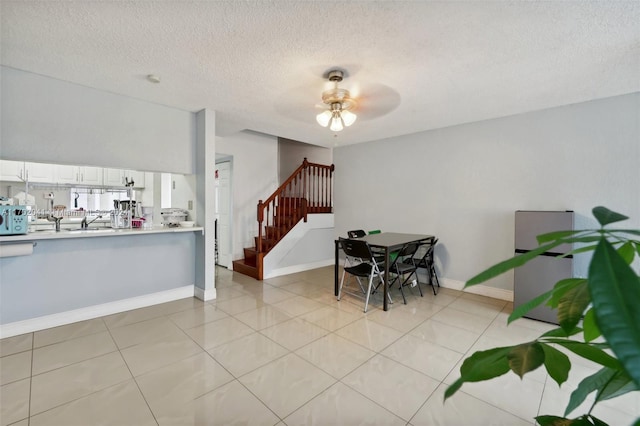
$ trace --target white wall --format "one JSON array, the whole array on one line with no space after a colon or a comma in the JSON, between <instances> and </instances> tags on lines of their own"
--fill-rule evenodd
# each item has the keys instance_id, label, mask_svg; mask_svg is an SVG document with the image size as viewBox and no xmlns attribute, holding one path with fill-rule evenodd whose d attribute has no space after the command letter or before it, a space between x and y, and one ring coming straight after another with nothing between
<instances>
[{"instance_id":1,"label":"white wall","mask_svg":"<svg viewBox=\"0 0 640 426\"><path fill-rule=\"evenodd\" d=\"M191 112L180 110L82 86L6 67L0 67L0 74L2 95L1 102L1 156L6 159L65 164L113 167L146 171L157 171L190 174L195 172L194 154L195 138L195 115Z\"/></svg>"},{"instance_id":2,"label":"white wall","mask_svg":"<svg viewBox=\"0 0 640 426\"><path fill-rule=\"evenodd\" d=\"M633 218L620 226L639 228L640 221L640 93L628 95L436 130L368 143L334 148L335 178L335 213L336 235L345 235L348 229L380 229L387 231L434 234L441 239L436 254L441 275L452 280L465 281L487 267L513 255L514 211L520 209L543 210L575 210L576 228L595 227L590 209L601 204ZM486 284L501 289L512 290L514 274L508 273ZM575 260L576 275L585 275L588 257L583 255Z\"/></svg>"},{"instance_id":3,"label":"white wall","mask_svg":"<svg viewBox=\"0 0 640 426\"><path fill-rule=\"evenodd\" d=\"M258 200L268 198L278 187L278 146L276 137L248 132L241 132L227 137L216 137L216 155L233 156L232 179L232 216L233 224L232 259L236 260L244 257L243 248L255 246L254 239L257 235L257 206Z\"/></svg>"},{"instance_id":4,"label":"white wall","mask_svg":"<svg viewBox=\"0 0 640 426\"><path fill-rule=\"evenodd\" d=\"M288 232L280 242L265 255L263 266L265 279L293 273L333 264L335 259L334 214L309 214L307 220L298 222L294 228Z\"/></svg>"},{"instance_id":5,"label":"white wall","mask_svg":"<svg viewBox=\"0 0 640 426\"><path fill-rule=\"evenodd\" d=\"M279 182L282 183L300 166L306 157L309 162L327 165L331 165L333 161L331 148L320 147L284 138L278 138L279 160Z\"/></svg>"}]
</instances>

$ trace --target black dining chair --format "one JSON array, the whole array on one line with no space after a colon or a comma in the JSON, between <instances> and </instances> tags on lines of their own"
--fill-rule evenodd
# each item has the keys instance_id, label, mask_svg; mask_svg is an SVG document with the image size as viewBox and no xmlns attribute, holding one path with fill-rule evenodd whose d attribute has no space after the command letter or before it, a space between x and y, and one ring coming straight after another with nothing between
<instances>
[{"instance_id":1,"label":"black dining chair","mask_svg":"<svg viewBox=\"0 0 640 426\"><path fill-rule=\"evenodd\" d=\"M436 285L440 288L439 280L436 272L434 258L434 252L437 241L438 243L438 238L433 238L421 245L418 252L422 254L413 258L416 268L424 268L426 271L428 282L426 282L432 286L433 294L437 295ZM420 285L419 279L417 284Z\"/></svg>"},{"instance_id":2,"label":"black dining chair","mask_svg":"<svg viewBox=\"0 0 640 426\"><path fill-rule=\"evenodd\" d=\"M366 232L363 230L350 230L352 231L347 231L347 234L349 238L358 238L362 237L366 235Z\"/></svg>"},{"instance_id":3,"label":"black dining chair","mask_svg":"<svg viewBox=\"0 0 640 426\"><path fill-rule=\"evenodd\" d=\"M404 291L404 287L408 286L412 287L417 286L422 298L423 294L418 282L417 269L413 259L420 245L417 243L410 243L404 245L395 258L389 268L389 272L395 276L389 283L389 289L397 282L405 305L407 303ZM389 281L389 277L385 277Z\"/></svg>"},{"instance_id":4,"label":"black dining chair","mask_svg":"<svg viewBox=\"0 0 640 426\"><path fill-rule=\"evenodd\" d=\"M384 250L377 249L375 248L371 248L375 258L378 263L381 263L385 261L385 257ZM347 232L348 238L360 238L365 236L368 234L363 230L352 230ZM376 233L375 231L370 231L369 234ZM380 231L376 232L379 233Z\"/></svg>"},{"instance_id":5,"label":"black dining chair","mask_svg":"<svg viewBox=\"0 0 640 426\"><path fill-rule=\"evenodd\" d=\"M383 278L383 273L384 267L377 262L367 242L366 241L340 238L339 242L342 249L345 254L345 260L343 270L342 278L340 282L337 300L341 300L343 293L346 293L358 297L364 296L365 300L364 311L366 314L368 307L369 300L372 292L373 282L374 278L378 278L380 283L384 283ZM347 273L355 277L361 290L362 294L358 294L347 291L344 287L345 277ZM369 279L366 287L361 283L361 278Z\"/></svg>"}]
</instances>

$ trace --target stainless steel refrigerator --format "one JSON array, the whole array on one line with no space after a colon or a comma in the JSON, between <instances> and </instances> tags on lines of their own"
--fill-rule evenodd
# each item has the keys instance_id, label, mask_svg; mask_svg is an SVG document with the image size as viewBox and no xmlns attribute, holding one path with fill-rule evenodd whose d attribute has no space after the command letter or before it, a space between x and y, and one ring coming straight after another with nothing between
<instances>
[{"instance_id":1,"label":"stainless steel refrigerator","mask_svg":"<svg viewBox=\"0 0 640 426\"><path fill-rule=\"evenodd\" d=\"M550 252L546 252L530 261L524 265L515 269L514 274L514 308L519 306L539 295L552 289L557 282L563 279L573 277L573 259L571 255L559 258L559 255L569 252L572 248L570 244L565 244L557 247ZM536 237L541 234L557 231L572 230L574 225L574 211L526 211L518 210L515 214L515 251L516 255L524 253L539 246ZM558 324L557 311L553 310L545 305L540 305L524 316L533 319Z\"/></svg>"}]
</instances>

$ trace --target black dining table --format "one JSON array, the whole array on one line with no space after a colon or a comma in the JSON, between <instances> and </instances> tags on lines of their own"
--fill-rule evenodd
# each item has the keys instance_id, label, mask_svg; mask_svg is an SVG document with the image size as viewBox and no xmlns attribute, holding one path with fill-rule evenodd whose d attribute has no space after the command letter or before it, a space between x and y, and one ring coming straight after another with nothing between
<instances>
[{"instance_id":1,"label":"black dining table","mask_svg":"<svg viewBox=\"0 0 640 426\"><path fill-rule=\"evenodd\" d=\"M366 241L370 247L375 248L384 249L385 257L385 270L383 279L384 283L383 306L384 311L388 311L388 294L389 290L388 286L389 268L391 263L390 254L399 250L406 244L413 243L423 243L435 238L433 235L412 234L388 232L367 235L354 239ZM334 270L335 290L336 297L339 291L339 282L338 278L339 272L339 255L340 245L339 240L335 240L335 266Z\"/></svg>"}]
</instances>

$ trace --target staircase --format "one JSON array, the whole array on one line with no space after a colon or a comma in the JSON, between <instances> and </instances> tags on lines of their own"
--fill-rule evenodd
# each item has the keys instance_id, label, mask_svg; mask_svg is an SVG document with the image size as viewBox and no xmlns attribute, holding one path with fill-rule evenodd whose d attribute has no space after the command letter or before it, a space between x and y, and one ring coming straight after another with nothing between
<instances>
[{"instance_id":1,"label":"staircase","mask_svg":"<svg viewBox=\"0 0 640 426\"><path fill-rule=\"evenodd\" d=\"M260 200L257 207L258 234L254 239L254 247L244 248L244 259L233 261L233 270L260 280L264 279L263 260L265 255L301 220L307 221L307 214L312 213L332 213L332 174L334 170L333 164L329 166L308 162L306 157L301 166L268 198L264 202Z\"/></svg>"}]
</instances>

